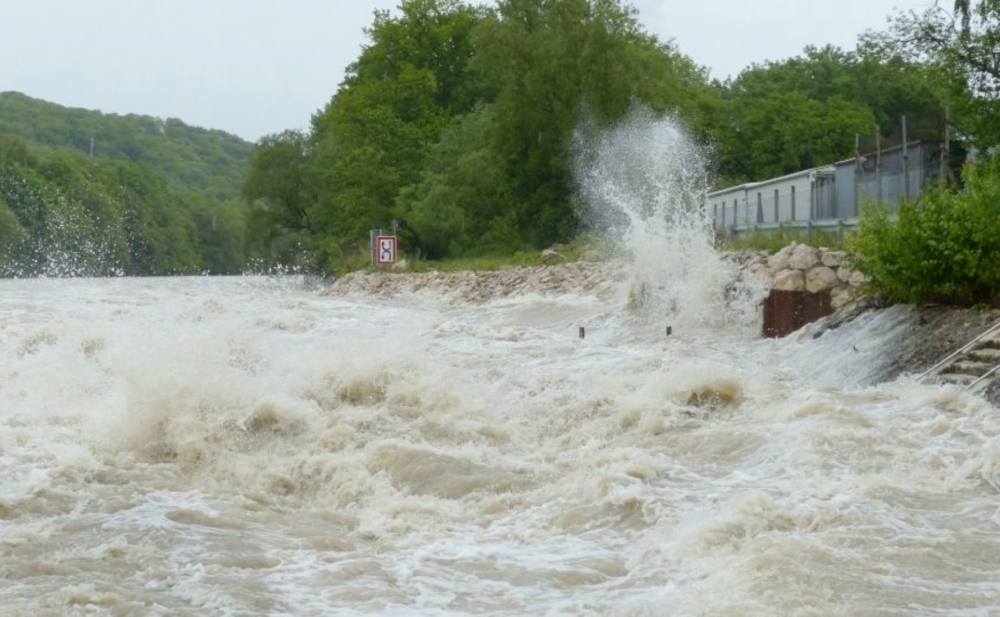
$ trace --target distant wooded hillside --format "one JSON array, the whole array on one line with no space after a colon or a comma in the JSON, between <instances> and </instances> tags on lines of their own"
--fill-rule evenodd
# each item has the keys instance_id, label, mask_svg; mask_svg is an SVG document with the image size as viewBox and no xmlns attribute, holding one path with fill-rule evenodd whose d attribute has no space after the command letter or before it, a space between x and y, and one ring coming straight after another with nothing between
<instances>
[{"instance_id":1,"label":"distant wooded hillside","mask_svg":"<svg viewBox=\"0 0 1000 617\"><path fill-rule=\"evenodd\" d=\"M253 146L237 136L218 130L211 130L190 126L175 118L164 120L150 116L106 114L96 111L67 107L33 98L17 92L2 92L0 96L0 133L19 136L31 143L45 146L70 148L98 158L147 163L163 175L171 190L196 192L217 199L229 199L238 195L247 161Z\"/></svg>"},{"instance_id":2,"label":"distant wooded hillside","mask_svg":"<svg viewBox=\"0 0 1000 617\"><path fill-rule=\"evenodd\" d=\"M249 207L236 197L252 145L223 131L199 129L172 118L165 121L145 116L123 116L63 107L13 92L0 94L0 276L86 276L190 274L238 274L248 269Z\"/></svg>"}]
</instances>

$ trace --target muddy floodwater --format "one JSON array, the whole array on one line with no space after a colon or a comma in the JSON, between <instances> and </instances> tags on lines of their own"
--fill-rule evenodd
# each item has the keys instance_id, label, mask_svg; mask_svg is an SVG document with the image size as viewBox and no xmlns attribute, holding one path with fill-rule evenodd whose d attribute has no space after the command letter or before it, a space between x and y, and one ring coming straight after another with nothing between
<instances>
[{"instance_id":1,"label":"muddy floodwater","mask_svg":"<svg viewBox=\"0 0 1000 617\"><path fill-rule=\"evenodd\" d=\"M477 304L421 293L386 298L326 296L296 277L0 281L0 615L1000 615L1000 449L998 409L960 390L902 379L878 385L865 384L866 364L878 364L879 331L860 320L817 340L759 340L747 324L677 322L669 338L659 316L626 310L627 290L600 298L585 293L529 294Z\"/></svg>"}]
</instances>

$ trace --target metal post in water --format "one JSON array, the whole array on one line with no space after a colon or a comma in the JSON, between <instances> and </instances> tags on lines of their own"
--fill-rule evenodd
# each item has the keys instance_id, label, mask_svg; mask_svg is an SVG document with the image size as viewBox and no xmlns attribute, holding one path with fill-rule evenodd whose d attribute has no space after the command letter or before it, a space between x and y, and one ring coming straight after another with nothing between
<instances>
[{"instance_id":1,"label":"metal post in water","mask_svg":"<svg viewBox=\"0 0 1000 617\"><path fill-rule=\"evenodd\" d=\"M580 326L579 329L579 337L580 339L584 339L585 337L585 328L582 326Z\"/></svg>"},{"instance_id":2,"label":"metal post in water","mask_svg":"<svg viewBox=\"0 0 1000 617\"><path fill-rule=\"evenodd\" d=\"M672 335L672 326L667 326L666 329L666 336L668 336L668 337Z\"/></svg>"}]
</instances>

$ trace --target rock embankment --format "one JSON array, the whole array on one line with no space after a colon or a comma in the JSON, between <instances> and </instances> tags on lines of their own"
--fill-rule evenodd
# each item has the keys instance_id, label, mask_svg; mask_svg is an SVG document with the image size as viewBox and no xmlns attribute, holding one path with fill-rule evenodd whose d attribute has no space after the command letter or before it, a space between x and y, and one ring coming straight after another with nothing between
<instances>
[{"instance_id":1,"label":"rock embankment","mask_svg":"<svg viewBox=\"0 0 1000 617\"><path fill-rule=\"evenodd\" d=\"M602 262L574 262L541 266L510 267L494 271L418 272L382 272L356 271L337 280L328 290L329 295L363 294L379 297L390 297L409 292L426 292L463 302L482 303L493 299L532 293L543 294L588 293L601 297L612 297L619 282L625 281L629 276L628 264L622 259Z\"/></svg>"},{"instance_id":2,"label":"rock embankment","mask_svg":"<svg viewBox=\"0 0 1000 617\"><path fill-rule=\"evenodd\" d=\"M384 272L356 271L337 280L327 292L332 295L364 294L379 297L390 297L409 292L428 292L463 302L480 303L497 298L534 293L546 295L568 293L590 293L600 297L612 297L619 283L628 280L631 274L630 265L625 259L606 261L581 261L538 266L510 267L494 271L418 272ZM862 274L848 267L846 252L793 243L773 254L756 251L747 251L723 254L725 258L738 264L739 279L763 281L773 289L786 291L827 292L831 293L831 306L835 311L860 296L860 288L867 281Z\"/></svg>"}]
</instances>

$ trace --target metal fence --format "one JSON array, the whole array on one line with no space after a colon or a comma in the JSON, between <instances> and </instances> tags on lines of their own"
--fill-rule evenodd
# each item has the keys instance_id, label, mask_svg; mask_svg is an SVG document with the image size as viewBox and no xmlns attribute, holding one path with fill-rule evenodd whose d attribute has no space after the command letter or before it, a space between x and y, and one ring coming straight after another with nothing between
<instances>
[{"instance_id":1,"label":"metal fence","mask_svg":"<svg viewBox=\"0 0 1000 617\"><path fill-rule=\"evenodd\" d=\"M925 119L918 134L920 138L937 135L937 139L907 140L906 118L900 123L901 129L886 138L877 132L871 135L856 135L856 156L824 166L758 182L749 183L709 193L704 205L712 215L719 232L732 238L759 230L792 229L810 238L816 232L842 234L844 230L857 226L864 202L879 202L893 213L902 201L917 199L924 187L955 176L955 169L961 165L963 155L949 149L946 113L943 122L936 124Z\"/></svg>"}]
</instances>

